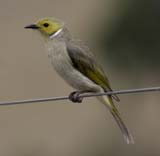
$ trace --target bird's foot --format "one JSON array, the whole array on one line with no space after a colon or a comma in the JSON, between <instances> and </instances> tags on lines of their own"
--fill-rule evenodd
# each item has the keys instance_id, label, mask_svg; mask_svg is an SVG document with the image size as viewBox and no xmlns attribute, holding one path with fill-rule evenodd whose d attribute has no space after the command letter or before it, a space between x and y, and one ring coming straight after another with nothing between
<instances>
[{"instance_id":1,"label":"bird's foot","mask_svg":"<svg viewBox=\"0 0 160 156\"><path fill-rule=\"evenodd\" d=\"M83 99L83 97L80 97L81 93L80 91L73 91L75 92L71 92L69 96L69 100L70 100L75 103L81 103Z\"/></svg>"}]
</instances>

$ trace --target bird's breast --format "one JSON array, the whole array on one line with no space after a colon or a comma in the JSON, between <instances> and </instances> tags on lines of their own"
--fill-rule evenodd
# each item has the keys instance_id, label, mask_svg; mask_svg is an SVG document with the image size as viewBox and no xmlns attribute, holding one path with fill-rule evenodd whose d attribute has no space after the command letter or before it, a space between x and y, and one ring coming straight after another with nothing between
<instances>
[{"instance_id":1,"label":"bird's breast","mask_svg":"<svg viewBox=\"0 0 160 156\"><path fill-rule=\"evenodd\" d=\"M47 45L48 53L48 55L50 59L51 63L57 72L63 77L72 70L73 67L72 67L70 58L67 51L65 42L57 41L53 42L49 42Z\"/></svg>"}]
</instances>

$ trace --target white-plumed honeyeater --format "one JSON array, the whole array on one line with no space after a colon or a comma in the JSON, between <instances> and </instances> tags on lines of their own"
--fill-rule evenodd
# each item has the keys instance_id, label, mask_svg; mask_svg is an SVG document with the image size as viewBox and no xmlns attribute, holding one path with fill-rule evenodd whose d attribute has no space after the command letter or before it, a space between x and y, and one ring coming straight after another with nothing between
<instances>
[{"instance_id":1,"label":"white-plumed honeyeater","mask_svg":"<svg viewBox=\"0 0 160 156\"><path fill-rule=\"evenodd\" d=\"M65 81L78 91L72 92L69 96L70 100L74 102L82 102L82 98L79 97L79 95L91 92L103 92L112 91L110 84L101 66L97 63L95 58L91 52L88 47L87 47L79 41L74 40L71 35L64 23L58 20L50 18L41 19L35 23L24 27L28 29L33 29L40 32L41 36L45 39L45 43L48 51L48 55L54 68L60 76L64 78ZM127 143L134 143L132 136L129 132L120 116L120 114L114 104L112 99L119 101L119 98L115 95L110 96L103 96L98 98L109 110L113 116L122 132L125 139Z\"/></svg>"}]
</instances>

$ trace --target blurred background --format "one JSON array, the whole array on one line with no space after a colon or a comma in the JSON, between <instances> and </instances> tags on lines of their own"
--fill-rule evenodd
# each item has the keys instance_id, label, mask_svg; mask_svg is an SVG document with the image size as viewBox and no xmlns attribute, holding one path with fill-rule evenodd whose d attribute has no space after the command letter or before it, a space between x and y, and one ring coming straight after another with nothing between
<instances>
[{"instance_id":1,"label":"blurred background","mask_svg":"<svg viewBox=\"0 0 160 156\"><path fill-rule=\"evenodd\" d=\"M44 0L35 1L31 0L0 0L0 23L1 27L0 32L0 101L68 95L73 89L66 84L55 72L52 68L48 60L42 39L35 33L24 29L25 26L34 22L38 19L44 17L55 17L66 22L67 25L74 36L84 41L90 48L102 64L111 82L113 89L123 89L147 87L156 86L160 86L160 43L160 3L156 0L83 0ZM160 99L159 93L142 93L144 94L121 95L119 96L121 100L117 105L127 126L133 134L136 144L127 146L114 120L105 107L94 98L85 99L82 104L74 104L69 101L47 102L36 104L31 104L11 106L0 106L0 156L7 156L103 156L107 155L134 156L152 155L156 156L160 156L160 139L159 135L160 127L160 107L159 103Z\"/></svg>"}]
</instances>

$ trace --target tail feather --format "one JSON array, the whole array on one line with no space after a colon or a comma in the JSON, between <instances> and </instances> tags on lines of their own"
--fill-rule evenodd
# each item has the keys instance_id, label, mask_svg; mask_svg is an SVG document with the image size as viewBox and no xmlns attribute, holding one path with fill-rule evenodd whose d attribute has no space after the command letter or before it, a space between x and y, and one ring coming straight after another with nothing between
<instances>
[{"instance_id":1,"label":"tail feather","mask_svg":"<svg viewBox=\"0 0 160 156\"><path fill-rule=\"evenodd\" d=\"M115 110L111 110L111 113L116 121L120 129L121 130L125 140L126 140L127 144L134 144L134 141L132 136L127 128L122 120L118 111L114 109Z\"/></svg>"},{"instance_id":2,"label":"tail feather","mask_svg":"<svg viewBox=\"0 0 160 156\"><path fill-rule=\"evenodd\" d=\"M121 117L120 118L120 114L114 104L111 97L104 96L97 98L106 105L104 106L107 106L109 109L114 118L118 125L123 135L125 140L126 140L127 144L134 144L134 141L132 136L127 128L124 123Z\"/></svg>"}]
</instances>

